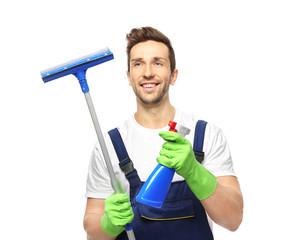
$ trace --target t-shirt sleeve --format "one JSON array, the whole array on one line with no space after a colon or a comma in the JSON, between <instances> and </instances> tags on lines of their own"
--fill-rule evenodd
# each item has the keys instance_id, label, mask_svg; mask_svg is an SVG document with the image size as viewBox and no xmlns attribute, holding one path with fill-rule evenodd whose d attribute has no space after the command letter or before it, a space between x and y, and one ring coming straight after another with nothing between
<instances>
[{"instance_id":1,"label":"t-shirt sleeve","mask_svg":"<svg viewBox=\"0 0 302 240\"><path fill-rule=\"evenodd\" d=\"M205 168L207 168L213 175L217 177L224 176L236 176L234 169L231 155L228 144L226 138L221 129L209 123L208 123L206 128L204 145L205 159L203 164Z\"/></svg>"},{"instance_id":2,"label":"t-shirt sleeve","mask_svg":"<svg viewBox=\"0 0 302 240\"><path fill-rule=\"evenodd\" d=\"M112 187L110 183L110 179L102 154L101 155L99 144L97 143L94 147L91 157L88 169L88 172L86 186L86 197L89 198L98 198L105 199L113 193L113 191Z\"/></svg>"}]
</instances>

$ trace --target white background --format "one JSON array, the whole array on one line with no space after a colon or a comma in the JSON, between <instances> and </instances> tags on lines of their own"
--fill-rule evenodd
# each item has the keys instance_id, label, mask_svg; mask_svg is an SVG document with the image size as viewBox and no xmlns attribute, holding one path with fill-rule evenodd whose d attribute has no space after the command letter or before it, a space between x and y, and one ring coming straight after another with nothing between
<instances>
[{"instance_id":1,"label":"white background","mask_svg":"<svg viewBox=\"0 0 302 240\"><path fill-rule=\"evenodd\" d=\"M159 29L171 39L176 53L179 77L175 86L171 88L171 100L174 105L188 112L193 112L202 119L209 121L222 128L229 142L245 201L244 220L238 231L233 233L214 225L215 239L231 240L254 239L301 239L300 223L302 197L300 187L301 138L302 130L301 124L302 30L302 9L300 1L257 0L251 1L141 1L70 1L60 0L44 1L31 0L1 1L0 11L1 29L1 86L0 101L1 107L0 142L0 239L86 239L82 224L86 200L84 196L87 171L91 151L96 138L94 130L85 101L76 79L70 76L44 84L40 76L41 70L93 52L108 46L115 56L115 60L90 69L87 74L93 100L104 132L130 116L136 111L135 99L127 82L126 73L125 35L132 27L151 26Z\"/></svg>"}]
</instances>

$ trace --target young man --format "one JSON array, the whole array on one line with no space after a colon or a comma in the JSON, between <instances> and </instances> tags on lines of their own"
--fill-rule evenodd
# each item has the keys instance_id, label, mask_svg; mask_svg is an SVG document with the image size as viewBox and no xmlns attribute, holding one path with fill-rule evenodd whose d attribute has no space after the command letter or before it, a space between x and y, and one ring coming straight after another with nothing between
<instances>
[{"instance_id":1,"label":"young man","mask_svg":"<svg viewBox=\"0 0 302 240\"><path fill-rule=\"evenodd\" d=\"M87 182L87 204L84 221L84 226L89 240L100 239L127 239L124 229L124 225L131 222L137 240L160 239L213 239L211 227L212 221L232 231L236 230L242 221L243 211L243 200L239 185L233 169L232 161L227 142L221 130L210 123L206 124L203 149L205 155L201 165L196 159L192 147L197 119L173 107L170 102L169 95L169 86L175 84L179 72L175 67L175 60L174 51L168 38L156 29L148 27L138 29L133 29L127 36L128 69L127 73L128 81L136 96L137 110L133 117L121 124L118 128L128 154L134 165L135 169L131 174L125 174L120 168L118 158L110 138L106 135L106 142L116 176L125 193L114 194L110 183L110 179L98 144L96 144L90 163ZM158 163L175 169L176 173L167 198L167 207L159 210L137 203L135 197L143 183ZM168 132L167 124L171 119L191 130L190 134L183 138L178 133Z\"/></svg>"}]
</instances>

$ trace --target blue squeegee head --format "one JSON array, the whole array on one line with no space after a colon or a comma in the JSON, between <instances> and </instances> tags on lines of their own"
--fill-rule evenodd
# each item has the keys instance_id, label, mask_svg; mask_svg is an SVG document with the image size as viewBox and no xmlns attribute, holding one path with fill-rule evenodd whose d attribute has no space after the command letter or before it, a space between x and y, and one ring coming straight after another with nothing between
<instances>
[{"instance_id":1,"label":"blue squeegee head","mask_svg":"<svg viewBox=\"0 0 302 240\"><path fill-rule=\"evenodd\" d=\"M89 68L105 62L113 59L114 57L112 52L107 48L106 48L99 51L82 57L65 63L59 65L45 70L41 72L41 76L43 80L45 83L56 79L70 74L75 74L82 71L86 71Z\"/></svg>"}]
</instances>

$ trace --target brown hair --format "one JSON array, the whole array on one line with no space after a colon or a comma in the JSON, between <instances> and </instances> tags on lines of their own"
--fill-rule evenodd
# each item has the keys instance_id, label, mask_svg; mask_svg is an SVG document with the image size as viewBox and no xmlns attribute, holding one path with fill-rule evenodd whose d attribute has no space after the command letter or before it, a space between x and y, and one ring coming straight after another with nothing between
<instances>
[{"instance_id":1,"label":"brown hair","mask_svg":"<svg viewBox=\"0 0 302 240\"><path fill-rule=\"evenodd\" d=\"M168 37L167 37L162 33L158 30L151 27L143 27L141 28L133 28L130 33L126 35L127 45L127 49L126 49L128 60L128 70L130 73L130 52L134 45L139 44L137 43L144 42L150 40L151 40L164 43L168 48L169 50L169 58L171 66L171 73L173 73L175 69L176 65L175 55L174 50Z\"/></svg>"}]
</instances>

